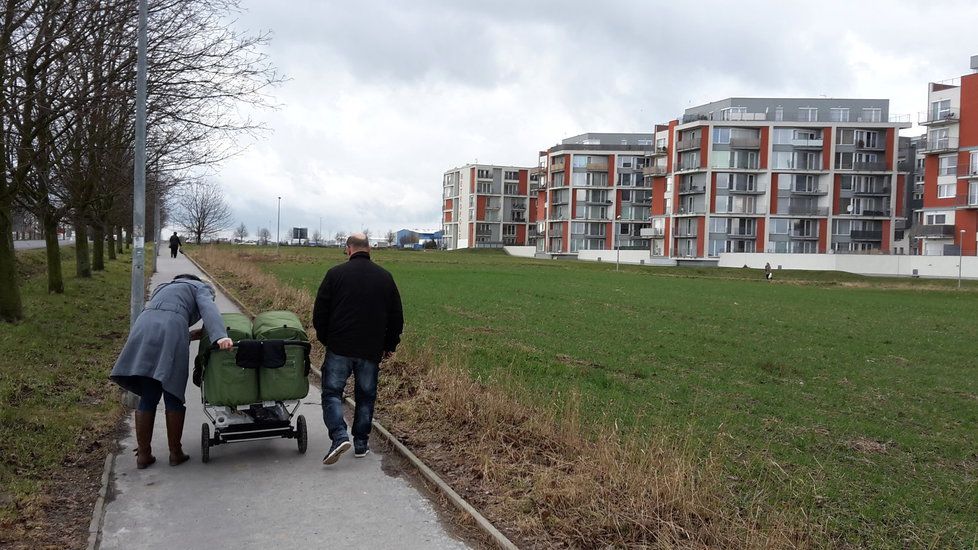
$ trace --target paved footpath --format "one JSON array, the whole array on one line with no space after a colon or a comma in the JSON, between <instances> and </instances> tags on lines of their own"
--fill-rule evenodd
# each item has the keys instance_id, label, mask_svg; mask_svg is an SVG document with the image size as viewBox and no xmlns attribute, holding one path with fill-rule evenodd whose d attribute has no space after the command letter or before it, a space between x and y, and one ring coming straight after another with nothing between
<instances>
[{"instance_id":1,"label":"paved footpath","mask_svg":"<svg viewBox=\"0 0 978 550\"><path fill-rule=\"evenodd\" d=\"M322 421L319 390L313 386L297 412L306 416L310 444L305 456L298 453L295 439L279 439L212 446L208 465L199 461L201 424L207 421L201 408L199 389L189 382L186 394L187 414L183 438L184 451L191 455L191 461L177 467L169 467L162 403L157 414L152 447L158 462L145 470L136 470L131 417L128 435L122 439L115 463L100 539L100 549L233 549L376 548L466 548L465 544L449 534L437 516L431 503L402 477L391 477L382 470L383 450L375 443L370 454L357 460L349 450L337 464L327 467L320 463L328 447L328 437ZM153 285L171 280L175 274L200 272L181 254L176 260L161 254ZM217 303L222 312L238 311L224 295L218 295ZM191 350L191 359L196 355L196 343Z\"/></svg>"}]
</instances>

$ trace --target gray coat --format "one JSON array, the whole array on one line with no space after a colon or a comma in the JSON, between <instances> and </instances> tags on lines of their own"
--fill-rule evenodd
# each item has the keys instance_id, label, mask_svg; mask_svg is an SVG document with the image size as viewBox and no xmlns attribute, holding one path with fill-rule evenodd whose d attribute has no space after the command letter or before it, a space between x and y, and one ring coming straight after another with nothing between
<instances>
[{"instance_id":1,"label":"gray coat","mask_svg":"<svg viewBox=\"0 0 978 550\"><path fill-rule=\"evenodd\" d=\"M137 318L121 353L110 374L111 379L127 390L138 393L138 383L132 377L137 376L153 378L161 383L165 391L184 400L189 368L189 327L202 318L211 344L227 336L223 320L215 303L213 289L205 283L187 279L181 279L159 285L146 306Z\"/></svg>"}]
</instances>

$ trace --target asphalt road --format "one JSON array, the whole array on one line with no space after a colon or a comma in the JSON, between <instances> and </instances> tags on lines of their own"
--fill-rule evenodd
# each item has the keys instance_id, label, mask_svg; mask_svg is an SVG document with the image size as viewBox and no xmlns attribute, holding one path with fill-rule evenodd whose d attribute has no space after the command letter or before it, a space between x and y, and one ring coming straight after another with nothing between
<instances>
[{"instance_id":1,"label":"asphalt road","mask_svg":"<svg viewBox=\"0 0 978 550\"><path fill-rule=\"evenodd\" d=\"M14 240L14 246L15 250L21 250L45 248L45 240ZM66 240L62 240L58 243L62 246L73 243L73 240L70 239Z\"/></svg>"}]
</instances>

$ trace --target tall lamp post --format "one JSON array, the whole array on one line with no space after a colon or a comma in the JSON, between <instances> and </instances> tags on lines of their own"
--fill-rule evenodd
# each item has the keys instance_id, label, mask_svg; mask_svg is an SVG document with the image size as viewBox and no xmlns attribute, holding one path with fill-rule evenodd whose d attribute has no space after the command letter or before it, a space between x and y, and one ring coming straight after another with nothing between
<instances>
[{"instance_id":1,"label":"tall lamp post","mask_svg":"<svg viewBox=\"0 0 978 550\"><path fill-rule=\"evenodd\" d=\"M279 250L280 236L280 218L281 200L281 196L278 197L277 215L276 232L276 252L280 251Z\"/></svg>"},{"instance_id":2,"label":"tall lamp post","mask_svg":"<svg viewBox=\"0 0 978 550\"><path fill-rule=\"evenodd\" d=\"M959 249L959 263L958 286L957 284L959 290L961 287L962 274L963 252L963 246L965 235L965 230L960 230Z\"/></svg>"},{"instance_id":3,"label":"tall lamp post","mask_svg":"<svg viewBox=\"0 0 978 550\"><path fill-rule=\"evenodd\" d=\"M134 173L133 204L133 244L130 307L130 324L134 324L145 303L144 278L145 264L145 202L146 132L147 47L147 0L139 0L138 5L137 69L136 76Z\"/></svg>"}]
</instances>

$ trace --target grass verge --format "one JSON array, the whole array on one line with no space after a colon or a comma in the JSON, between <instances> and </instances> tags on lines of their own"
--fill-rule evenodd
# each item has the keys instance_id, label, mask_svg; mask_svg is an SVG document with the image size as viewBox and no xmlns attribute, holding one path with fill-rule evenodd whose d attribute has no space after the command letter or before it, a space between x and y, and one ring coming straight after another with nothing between
<instances>
[{"instance_id":1,"label":"grass verge","mask_svg":"<svg viewBox=\"0 0 978 550\"><path fill-rule=\"evenodd\" d=\"M112 452L122 408L107 375L125 339L128 328L130 272L128 254L122 254L117 261L106 261L106 271L95 273L91 279L79 279L67 274L74 274L74 248L62 248L65 278L65 294L47 294L44 250L17 252L18 267L23 283L22 288L26 319L18 324L0 324L0 442L0 546L15 548L85 548L92 508L98 492L103 463L107 453Z\"/></svg>"}]
</instances>

